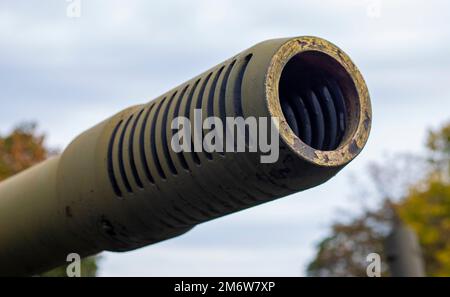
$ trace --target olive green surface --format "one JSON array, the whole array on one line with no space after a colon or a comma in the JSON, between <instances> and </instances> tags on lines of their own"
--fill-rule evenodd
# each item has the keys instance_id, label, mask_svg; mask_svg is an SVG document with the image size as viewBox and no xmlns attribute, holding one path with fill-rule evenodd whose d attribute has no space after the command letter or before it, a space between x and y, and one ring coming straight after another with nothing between
<instances>
[{"instance_id":1,"label":"olive green surface","mask_svg":"<svg viewBox=\"0 0 450 297\"><path fill-rule=\"evenodd\" d=\"M76 252L85 257L102 251L128 251L183 234L198 224L319 185L328 180L359 154L367 140L371 121L370 99L363 78L351 60L338 48L325 40L314 37L299 37L264 41L252 47L164 94L147 104L132 106L97 125L77 137L62 154L5 181L0 184L0 275L32 275L64 263L68 254ZM292 132L282 114L278 96L278 85L283 68L290 59L303 51L316 51L324 53L339 64L339 70L331 70L343 84L347 94L349 130L342 144L334 151L318 151L307 146ZM170 146L172 135L170 124L177 115L188 115L192 121L194 107L201 107L204 117L214 115L220 118L242 116L279 117L280 155L277 162L264 164L260 162L261 152L246 153L191 152L175 153Z\"/></svg>"}]
</instances>

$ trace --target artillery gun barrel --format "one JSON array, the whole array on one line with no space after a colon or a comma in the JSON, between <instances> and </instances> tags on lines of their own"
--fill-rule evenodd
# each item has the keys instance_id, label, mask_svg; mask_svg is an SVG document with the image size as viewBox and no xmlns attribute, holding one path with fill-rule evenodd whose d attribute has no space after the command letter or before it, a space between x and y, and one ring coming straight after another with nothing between
<instances>
[{"instance_id":1,"label":"artillery gun barrel","mask_svg":"<svg viewBox=\"0 0 450 297\"><path fill-rule=\"evenodd\" d=\"M367 87L358 69L343 51L328 41L315 37L298 37L263 41L160 96L149 103L130 107L93 127L77 137L62 153L5 181L0 184L0 275L33 275L64 263L68 254L75 252L85 257L105 250L118 252L132 250L183 234L198 224L319 185L330 179L359 154L367 140L371 124L371 108ZM248 150L253 135L245 136L245 152L196 150L173 150L173 137L176 132L172 127L173 119L182 116L190 124L195 126L196 108L204 118L213 116L217 119L238 118L269 118L277 133L276 139L271 135L262 133L259 137L278 141L276 159L271 161L268 151L259 145L255 151ZM224 130L234 130L221 139L225 144L234 134L245 135L244 131L225 125ZM183 139L191 147L196 146L197 136ZM205 137L212 126L199 134Z\"/></svg>"}]
</instances>

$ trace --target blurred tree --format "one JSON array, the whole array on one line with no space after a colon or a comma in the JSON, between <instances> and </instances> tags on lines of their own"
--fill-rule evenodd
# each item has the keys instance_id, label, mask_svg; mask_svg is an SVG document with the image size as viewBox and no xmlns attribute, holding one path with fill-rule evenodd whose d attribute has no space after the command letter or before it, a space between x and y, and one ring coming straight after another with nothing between
<instances>
[{"instance_id":1,"label":"blurred tree","mask_svg":"<svg viewBox=\"0 0 450 297\"><path fill-rule=\"evenodd\" d=\"M400 217L414 229L418 236L423 252L427 275L432 276L450 276L450 122L437 131L430 131L427 143L428 153L428 162L431 168L426 178L412 187L406 198L399 202L398 210Z\"/></svg>"},{"instance_id":2,"label":"blurred tree","mask_svg":"<svg viewBox=\"0 0 450 297\"><path fill-rule=\"evenodd\" d=\"M97 273L99 256L92 256L94 257L89 257L82 260L81 263L81 276L84 277L95 277ZM48 272L42 274L39 276L46 277L64 277L68 276L66 271L67 267L65 266L61 266L59 267L54 269Z\"/></svg>"},{"instance_id":3,"label":"blurred tree","mask_svg":"<svg viewBox=\"0 0 450 297\"><path fill-rule=\"evenodd\" d=\"M332 225L331 235L320 242L317 254L312 262L308 265L307 272L309 276L330 277L342 277L347 276L351 277L366 276L367 263L366 258L370 253L378 253L381 257L382 263L386 263L383 251L383 241L388 234L391 221L393 218L393 207L387 200L381 208L375 211L366 210L363 214L349 222L345 223L336 223ZM385 276L388 274L386 265L382 265L382 275Z\"/></svg>"},{"instance_id":4,"label":"blurred tree","mask_svg":"<svg viewBox=\"0 0 450 297\"><path fill-rule=\"evenodd\" d=\"M44 160L49 156L56 153L56 150L51 150L44 145L45 139L45 135L37 133L36 124L32 123L26 123L18 126L8 135L4 136L0 135L0 181L3 180ZM98 257L91 257L82 260L81 267L81 276L96 276L97 270L97 265ZM44 274L41 276L60 277L66 277L66 267L62 266Z\"/></svg>"},{"instance_id":5,"label":"blurred tree","mask_svg":"<svg viewBox=\"0 0 450 297\"><path fill-rule=\"evenodd\" d=\"M385 168L377 166L371 168L371 179L376 185L376 190L382 197L382 204L373 210L365 209L361 214L347 222L339 222L332 225L330 235L319 243L315 259L308 265L307 272L308 276L366 276L367 255L374 252L380 254L383 263L387 263L383 250L384 241L390 230L391 225L395 217L399 217L413 228L417 234L421 245L426 268L427 276L450 276L450 136L450 123L436 131L429 132L427 147L427 159L425 173L421 172L423 177L419 180L412 180L411 171L407 172L398 170L395 175L388 171L394 166L391 162ZM393 179L400 177L405 178L411 181L409 185L405 183L407 190L400 199L394 199L391 188L401 183ZM382 275L389 275L388 267L382 264Z\"/></svg>"},{"instance_id":6,"label":"blurred tree","mask_svg":"<svg viewBox=\"0 0 450 297\"><path fill-rule=\"evenodd\" d=\"M49 153L48 149L44 147L44 136L36 134L36 124L22 124L13 130L11 134L4 137L0 137L0 181L46 159Z\"/></svg>"}]
</instances>

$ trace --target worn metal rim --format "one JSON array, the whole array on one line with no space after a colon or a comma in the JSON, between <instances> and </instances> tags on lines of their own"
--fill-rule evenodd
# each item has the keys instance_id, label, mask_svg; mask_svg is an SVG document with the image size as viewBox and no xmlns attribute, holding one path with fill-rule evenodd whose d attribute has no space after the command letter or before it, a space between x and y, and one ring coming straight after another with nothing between
<instances>
[{"instance_id":1,"label":"worn metal rim","mask_svg":"<svg viewBox=\"0 0 450 297\"><path fill-rule=\"evenodd\" d=\"M356 66L351 60L343 51L333 44L323 39L316 37L305 36L291 39L281 46L272 58L267 72L265 81L266 95L266 103L271 116L278 118L278 130L282 140L286 143L288 147L300 157L314 164L322 166L341 166L346 164L358 155L366 144L369 134L371 126L371 109L369 93L365 82L360 72ZM357 98L353 98L357 107L357 113L350 118L350 128L340 145L336 150L328 151L317 150L304 143L292 130L283 114L279 98L279 84L282 72L285 66L291 58L305 51L316 51L326 54L340 64L350 78Z\"/></svg>"}]
</instances>

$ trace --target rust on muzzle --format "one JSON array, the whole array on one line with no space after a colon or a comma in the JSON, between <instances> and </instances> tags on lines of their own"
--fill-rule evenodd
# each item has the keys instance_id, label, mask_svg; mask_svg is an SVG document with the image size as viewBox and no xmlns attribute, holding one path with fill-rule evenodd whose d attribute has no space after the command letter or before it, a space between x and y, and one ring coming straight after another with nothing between
<instances>
[{"instance_id":1,"label":"rust on muzzle","mask_svg":"<svg viewBox=\"0 0 450 297\"><path fill-rule=\"evenodd\" d=\"M335 175L361 152L367 140L371 124L371 110L368 90L361 74L347 55L332 43L316 37L299 37L264 41L244 51L160 96L149 103L129 107L78 136L60 155L0 183L0 275L32 275L64 263L68 254L75 253L86 256L103 251L128 251L180 235L201 223L322 184ZM241 117L269 118L276 119L279 155L276 161L271 163L260 162L263 152L173 151L171 144L174 133L171 124L175 118L183 116L193 125L196 108L205 117L213 116L221 119Z\"/></svg>"}]
</instances>

